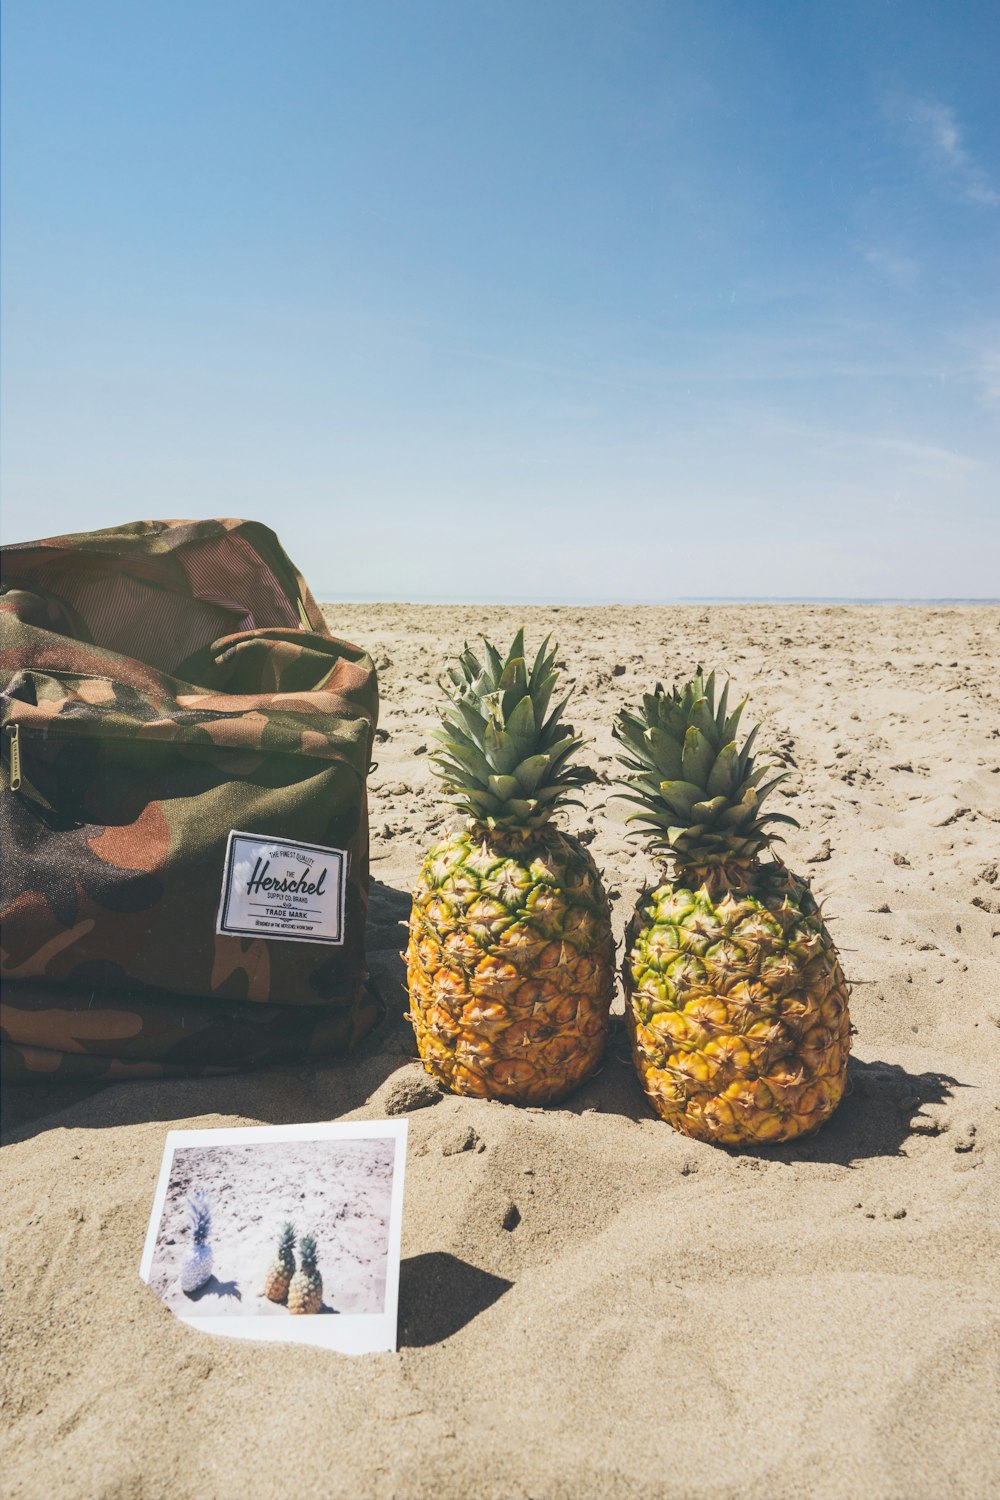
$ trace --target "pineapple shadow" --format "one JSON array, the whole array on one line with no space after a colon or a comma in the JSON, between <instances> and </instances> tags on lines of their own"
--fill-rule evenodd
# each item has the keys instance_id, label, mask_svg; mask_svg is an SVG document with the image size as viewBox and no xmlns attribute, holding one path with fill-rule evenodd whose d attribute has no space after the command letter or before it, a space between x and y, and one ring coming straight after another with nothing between
<instances>
[{"instance_id":1,"label":"pineapple shadow","mask_svg":"<svg viewBox=\"0 0 1000 1500\"><path fill-rule=\"evenodd\" d=\"M234 1280L222 1282L213 1274L203 1285L192 1292L187 1292L182 1295L189 1302L198 1303L207 1297L217 1297L229 1300L242 1301L242 1294L238 1283Z\"/></svg>"},{"instance_id":2,"label":"pineapple shadow","mask_svg":"<svg viewBox=\"0 0 1000 1500\"><path fill-rule=\"evenodd\" d=\"M863 1062L855 1058L849 1059L847 1092L834 1114L815 1134L787 1143L714 1147L732 1157L746 1156L789 1164L808 1161L851 1167L857 1162L882 1157L904 1157L907 1140L939 1134L947 1128L946 1113L927 1115L926 1110L947 1105L956 1090L970 1087L948 1075L933 1071L912 1074L898 1064L882 1061ZM674 1133L655 1113L641 1089L631 1059L629 1043L620 1019L613 1016L607 1051L598 1072L553 1109L580 1116L617 1115L637 1123L653 1121Z\"/></svg>"},{"instance_id":3,"label":"pineapple shadow","mask_svg":"<svg viewBox=\"0 0 1000 1500\"><path fill-rule=\"evenodd\" d=\"M363 1106L381 1085L416 1058L415 1037L405 1015L408 1005L401 949L405 944L411 893L375 879L371 881L367 933L367 957L373 985L384 1005L385 1016L353 1054L332 1062L306 1063L233 1074L109 1084L8 1083L0 1095L4 1141L23 1140L54 1126L97 1128L186 1119L208 1113L243 1115L252 1090L254 1116L263 1124L299 1123L335 1118ZM865 1159L902 1156L909 1138L937 1134L937 1125L924 1112L927 1106L946 1106L956 1089L967 1087L953 1077L933 1071L915 1074L887 1061L863 1062L854 1057L849 1060L847 1093L832 1117L816 1134L785 1145L717 1149L779 1162L817 1161L846 1166ZM621 1014L612 1014L608 1047L597 1073L552 1109L579 1115L616 1114L637 1122L656 1119L636 1078Z\"/></svg>"},{"instance_id":4,"label":"pineapple shadow","mask_svg":"<svg viewBox=\"0 0 1000 1500\"><path fill-rule=\"evenodd\" d=\"M262 1123L296 1123L335 1118L365 1104L376 1089L413 1058L415 1049L409 1023L402 1018L407 999L401 986L398 1001L386 993L388 1015L359 1049L340 1062L203 1078L159 1080L99 1086L81 1094L79 1086L9 1085L2 1092L5 1143L29 1138L53 1127L113 1127L151 1121L167 1123L207 1113L244 1114L248 1089L253 1089L253 1114ZM946 1107L956 1091L971 1086L936 1070L913 1074L898 1064L879 1060L868 1062L850 1058L847 1091L838 1109L817 1133L783 1145L717 1147L720 1151L790 1164L805 1160L851 1167L857 1162L882 1157L902 1157L911 1138L934 1136L947 1128L947 1110L938 1119L925 1113L928 1107ZM615 1019L606 1054L597 1073L551 1110L581 1116L618 1115L635 1122L655 1121L670 1134L671 1127L657 1119L638 1083L623 1032Z\"/></svg>"},{"instance_id":5,"label":"pineapple shadow","mask_svg":"<svg viewBox=\"0 0 1000 1500\"><path fill-rule=\"evenodd\" d=\"M445 1341L500 1299L515 1283L481 1269L446 1252L427 1252L401 1261L398 1311L399 1343L401 1347L426 1347Z\"/></svg>"},{"instance_id":6,"label":"pineapple shadow","mask_svg":"<svg viewBox=\"0 0 1000 1500\"><path fill-rule=\"evenodd\" d=\"M912 1073L897 1064L876 1060L867 1063L851 1057L848 1067L847 1092L833 1116L814 1134L786 1144L751 1148L722 1148L731 1156L747 1155L791 1165L804 1160L852 1168L857 1162L882 1157L906 1157L905 1145L913 1138L937 1135L947 1128L946 1115L929 1115L926 1108L946 1106L956 1089L971 1087L939 1072Z\"/></svg>"}]
</instances>

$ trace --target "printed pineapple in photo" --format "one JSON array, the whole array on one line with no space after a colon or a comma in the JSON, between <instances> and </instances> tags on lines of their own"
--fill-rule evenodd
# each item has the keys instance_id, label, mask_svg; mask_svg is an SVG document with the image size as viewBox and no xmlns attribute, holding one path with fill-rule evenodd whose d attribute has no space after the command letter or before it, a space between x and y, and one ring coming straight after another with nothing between
<instances>
[{"instance_id":1,"label":"printed pineapple in photo","mask_svg":"<svg viewBox=\"0 0 1000 1500\"><path fill-rule=\"evenodd\" d=\"M182 1262L179 1278L181 1287L185 1294L191 1295L205 1285L213 1274L213 1251L207 1240L211 1230L211 1206L205 1193L198 1189L187 1201L188 1225L192 1239L192 1247Z\"/></svg>"},{"instance_id":2,"label":"printed pineapple in photo","mask_svg":"<svg viewBox=\"0 0 1000 1500\"><path fill-rule=\"evenodd\" d=\"M299 1268L293 1276L288 1289L288 1309L291 1314L310 1315L319 1313L323 1305L323 1281L317 1266L317 1243L313 1236L305 1235L301 1240L299 1249L300 1263Z\"/></svg>"},{"instance_id":3,"label":"printed pineapple in photo","mask_svg":"<svg viewBox=\"0 0 1000 1500\"><path fill-rule=\"evenodd\" d=\"M287 1298L290 1284L295 1270L294 1251L296 1236L294 1225L290 1222L285 1222L279 1241L277 1251L267 1270L263 1286L263 1295L271 1301L277 1303L284 1303Z\"/></svg>"}]
</instances>

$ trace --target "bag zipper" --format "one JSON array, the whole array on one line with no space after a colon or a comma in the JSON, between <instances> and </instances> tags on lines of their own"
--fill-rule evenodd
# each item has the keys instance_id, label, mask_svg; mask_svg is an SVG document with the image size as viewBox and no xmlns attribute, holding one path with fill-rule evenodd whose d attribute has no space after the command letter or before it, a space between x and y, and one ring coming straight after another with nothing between
<instances>
[{"instance_id":1,"label":"bag zipper","mask_svg":"<svg viewBox=\"0 0 1000 1500\"><path fill-rule=\"evenodd\" d=\"M20 734L20 725L15 723L5 726L10 740L10 782L11 790L16 791L20 790L22 782L21 767Z\"/></svg>"},{"instance_id":2,"label":"bag zipper","mask_svg":"<svg viewBox=\"0 0 1000 1500\"><path fill-rule=\"evenodd\" d=\"M99 732L88 732L77 727L80 720L99 726L102 715L88 713L84 715L53 715L38 722L22 724L9 718L4 728L11 736L23 728L26 735L41 735L43 739L51 737L66 737L98 743L102 741L123 741L128 743L170 746L187 746L196 751L203 747L221 752L250 753L299 757L322 762L343 764L362 780L364 776L342 752L329 757L310 755L295 744L260 747L213 742L206 746L204 742L177 737L134 734L118 728L110 731L103 725ZM219 715L236 721L241 714Z\"/></svg>"},{"instance_id":3,"label":"bag zipper","mask_svg":"<svg viewBox=\"0 0 1000 1500\"><path fill-rule=\"evenodd\" d=\"M10 790L35 803L48 814L54 814L55 810L48 800L23 773L20 737L21 724L9 723L3 728L9 742L9 784Z\"/></svg>"},{"instance_id":4,"label":"bag zipper","mask_svg":"<svg viewBox=\"0 0 1000 1500\"><path fill-rule=\"evenodd\" d=\"M49 811L53 811L52 805L24 775L22 769L21 730L23 726L17 722L9 722L3 727L9 741L9 786L11 791L20 793ZM74 726L67 723L61 724L54 718L42 724L27 726L27 733L38 733L45 737L71 737L99 745L102 739L164 746L184 744L184 741L151 739L143 741L138 737L120 733L93 735L74 733ZM345 757L326 758L302 756L321 764L341 765L352 772L363 785L365 779ZM298 757L303 753L291 747L269 747L263 754ZM248 747L215 745L215 752L240 754L247 753Z\"/></svg>"},{"instance_id":5,"label":"bag zipper","mask_svg":"<svg viewBox=\"0 0 1000 1500\"><path fill-rule=\"evenodd\" d=\"M146 736L118 728L108 731L106 724L100 724L105 715L92 710L79 716L86 722L101 726L98 732L83 731L72 721L78 717L55 714L39 723L22 725L8 718L4 727L14 740L23 726L27 733L37 733L43 736L62 735L83 739L110 740L181 746L187 744L196 750L202 746L202 741L188 741L186 737ZM330 756L315 756L303 751L292 735L292 742L286 745L261 747L259 753L267 755L288 755L330 764L340 764L351 770L360 783L364 783L367 774L354 765L346 751L339 751ZM220 752L254 753L254 746L229 745L212 742L213 749ZM71 674L57 672L37 674L27 670L16 675L30 679L36 676L48 676L60 681ZM207 722L235 721L242 717L241 712L228 713L212 710L219 718ZM4 692L0 697L13 708L13 704L26 701ZM99 680L111 682L110 677ZM194 709L182 712L198 712Z\"/></svg>"}]
</instances>

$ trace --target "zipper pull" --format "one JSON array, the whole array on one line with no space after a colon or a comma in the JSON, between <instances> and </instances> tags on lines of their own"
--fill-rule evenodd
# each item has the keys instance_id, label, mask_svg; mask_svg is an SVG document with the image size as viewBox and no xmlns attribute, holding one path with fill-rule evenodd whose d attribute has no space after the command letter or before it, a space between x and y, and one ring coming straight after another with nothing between
<instances>
[{"instance_id":1,"label":"zipper pull","mask_svg":"<svg viewBox=\"0 0 1000 1500\"><path fill-rule=\"evenodd\" d=\"M26 798L45 814L55 815L55 810L50 802L22 773L22 762L20 740L20 724L8 722L4 729L8 740L10 789ZM63 826L82 826L67 824Z\"/></svg>"},{"instance_id":2,"label":"zipper pull","mask_svg":"<svg viewBox=\"0 0 1000 1500\"><path fill-rule=\"evenodd\" d=\"M20 726L17 724L7 725L7 732L10 739L10 782L11 790L16 791L20 789L22 780L21 771L21 755L19 739Z\"/></svg>"}]
</instances>

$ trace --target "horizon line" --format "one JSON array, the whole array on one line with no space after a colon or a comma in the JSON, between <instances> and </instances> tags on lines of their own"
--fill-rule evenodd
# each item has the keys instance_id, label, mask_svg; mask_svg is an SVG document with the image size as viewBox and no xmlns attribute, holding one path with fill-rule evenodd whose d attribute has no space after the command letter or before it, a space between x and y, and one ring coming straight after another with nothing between
<instances>
[{"instance_id":1,"label":"horizon line","mask_svg":"<svg viewBox=\"0 0 1000 1500\"><path fill-rule=\"evenodd\" d=\"M999 597L859 596L682 596L660 599L627 599L619 597L545 598L538 596L481 596L477 599L447 595L373 597L369 594L335 593L313 588L314 597L322 604L372 604L431 605L572 608L610 607L635 608L751 604L755 605L924 606L1000 606Z\"/></svg>"}]
</instances>

